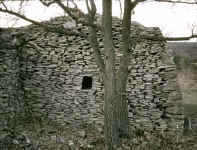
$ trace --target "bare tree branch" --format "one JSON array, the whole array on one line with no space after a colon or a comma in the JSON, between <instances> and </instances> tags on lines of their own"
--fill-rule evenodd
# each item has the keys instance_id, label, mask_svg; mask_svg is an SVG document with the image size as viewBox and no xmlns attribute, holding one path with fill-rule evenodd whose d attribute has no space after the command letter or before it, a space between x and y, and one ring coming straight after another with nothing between
<instances>
[{"instance_id":1,"label":"bare tree branch","mask_svg":"<svg viewBox=\"0 0 197 150\"><path fill-rule=\"evenodd\" d=\"M104 67L105 68L103 57L102 59L100 51L99 48L99 46L97 38L96 28L91 26L88 27L90 35L89 34L89 39L92 49L93 47L93 52L95 60L100 69L103 74L105 73ZM95 19L96 12L96 8L94 0L86 0L86 5L88 12L88 19L91 24L93 24Z\"/></svg>"},{"instance_id":2,"label":"bare tree branch","mask_svg":"<svg viewBox=\"0 0 197 150\"><path fill-rule=\"evenodd\" d=\"M47 26L41 23L26 17L26 16L20 14L11 10L5 9L0 8L0 12L2 12L10 14L20 18L27 21L31 23L42 27L46 29L47 27Z\"/></svg>"},{"instance_id":3,"label":"bare tree branch","mask_svg":"<svg viewBox=\"0 0 197 150\"><path fill-rule=\"evenodd\" d=\"M4 2L2 0L0 4L2 4L5 9L8 10L8 9Z\"/></svg>"},{"instance_id":4,"label":"bare tree branch","mask_svg":"<svg viewBox=\"0 0 197 150\"><path fill-rule=\"evenodd\" d=\"M120 18L122 18L122 15L123 11L122 13L122 7L121 0L118 0L120 9Z\"/></svg>"},{"instance_id":5,"label":"bare tree branch","mask_svg":"<svg viewBox=\"0 0 197 150\"><path fill-rule=\"evenodd\" d=\"M157 36L159 37L153 36L144 36L136 37L136 40L137 38L140 42L142 38L143 39L144 39L156 41L185 41L190 40L196 38L197 38L197 35L190 35L192 36L178 37L167 37Z\"/></svg>"},{"instance_id":6,"label":"bare tree branch","mask_svg":"<svg viewBox=\"0 0 197 150\"><path fill-rule=\"evenodd\" d=\"M77 32L73 30L69 30L65 28L62 26L50 26L39 22L26 17L25 15L22 15L18 13L13 11L0 8L0 12L7 13L11 15L13 15L22 19L31 23L39 26L46 30L47 32L51 32L60 34L71 35L79 36L87 38L87 35L81 31L82 32Z\"/></svg>"},{"instance_id":7,"label":"bare tree branch","mask_svg":"<svg viewBox=\"0 0 197 150\"><path fill-rule=\"evenodd\" d=\"M194 38L197 38L197 35L190 35L192 36L184 37L164 37L164 40L169 41L179 41L190 40Z\"/></svg>"},{"instance_id":8,"label":"bare tree branch","mask_svg":"<svg viewBox=\"0 0 197 150\"><path fill-rule=\"evenodd\" d=\"M75 7L76 8L78 9L78 7L76 3L75 4L74 0L70 0ZM67 1L68 3L68 0Z\"/></svg>"},{"instance_id":9,"label":"bare tree branch","mask_svg":"<svg viewBox=\"0 0 197 150\"><path fill-rule=\"evenodd\" d=\"M86 5L88 12L88 18L92 20L88 20L91 22L92 25L94 22L95 17L96 13L96 10L97 12L94 0L88 1L90 0L86 0Z\"/></svg>"},{"instance_id":10,"label":"bare tree branch","mask_svg":"<svg viewBox=\"0 0 197 150\"><path fill-rule=\"evenodd\" d=\"M67 14L75 21L76 21L76 24L80 23L86 26L91 26L96 28L100 30L102 30L102 28L100 26L93 23L88 22L87 19L87 15L83 13L80 9L76 8L71 8L65 5L59 0L54 0L65 12Z\"/></svg>"},{"instance_id":11,"label":"bare tree branch","mask_svg":"<svg viewBox=\"0 0 197 150\"><path fill-rule=\"evenodd\" d=\"M86 1L86 5L88 12L89 15L91 13L91 9L89 5L89 1L88 0L84 0Z\"/></svg>"},{"instance_id":12,"label":"bare tree branch","mask_svg":"<svg viewBox=\"0 0 197 150\"><path fill-rule=\"evenodd\" d=\"M139 3L147 1L148 0L136 0L132 2L132 5L135 6Z\"/></svg>"},{"instance_id":13,"label":"bare tree branch","mask_svg":"<svg viewBox=\"0 0 197 150\"><path fill-rule=\"evenodd\" d=\"M196 4L197 4L197 1L195 0L191 2L192 1L188 1L174 0L154 0L157 2L161 2L174 3L187 4L193 4L191 5Z\"/></svg>"},{"instance_id":14,"label":"bare tree branch","mask_svg":"<svg viewBox=\"0 0 197 150\"><path fill-rule=\"evenodd\" d=\"M96 15L96 10L97 12L96 6L94 0L91 0L91 2L90 0L91 10L92 14L91 12L92 16L94 16Z\"/></svg>"},{"instance_id":15,"label":"bare tree branch","mask_svg":"<svg viewBox=\"0 0 197 150\"><path fill-rule=\"evenodd\" d=\"M39 0L44 6L48 7L56 2L53 0Z\"/></svg>"},{"instance_id":16,"label":"bare tree branch","mask_svg":"<svg viewBox=\"0 0 197 150\"><path fill-rule=\"evenodd\" d=\"M104 69L105 67L103 58L101 56L100 49L99 51L99 46L98 42L97 37L96 29L92 27L89 27L90 37L89 35L89 39L92 49L93 47L93 52L95 60L102 73L105 74L105 70Z\"/></svg>"},{"instance_id":17,"label":"bare tree branch","mask_svg":"<svg viewBox=\"0 0 197 150\"><path fill-rule=\"evenodd\" d=\"M128 76L128 66L130 62L130 55L129 51L130 49L130 45L131 45L135 44L132 42L131 44L130 37L131 20L131 18L132 12L131 12L134 7L129 0L125 0L124 5L123 24L122 22L122 34L120 46L120 50L122 51L123 55L120 60L120 66L118 72L118 76L120 80L126 78L121 78L121 76ZM126 81L122 81L120 82L124 82Z\"/></svg>"},{"instance_id":18,"label":"bare tree branch","mask_svg":"<svg viewBox=\"0 0 197 150\"><path fill-rule=\"evenodd\" d=\"M80 17L84 17L85 19L86 15L84 13L77 8L72 8L64 5L61 1L62 0L54 0L60 7L61 8L66 12L64 13L67 13L71 18L77 22L78 22L78 21Z\"/></svg>"}]
</instances>

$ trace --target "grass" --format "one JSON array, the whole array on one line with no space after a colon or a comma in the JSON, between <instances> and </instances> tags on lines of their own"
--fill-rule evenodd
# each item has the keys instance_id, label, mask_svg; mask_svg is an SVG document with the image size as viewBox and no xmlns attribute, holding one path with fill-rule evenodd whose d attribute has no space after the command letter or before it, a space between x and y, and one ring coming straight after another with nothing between
<instances>
[{"instance_id":1,"label":"grass","mask_svg":"<svg viewBox=\"0 0 197 150\"><path fill-rule=\"evenodd\" d=\"M12 140L3 147L0 147L3 150L105 150L103 132L99 128L92 125L86 125L75 127L68 125L62 126L58 126L54 124L48 124L48 122L42 123L43 124L33 122L35 123L26 124L24 129L19 136L14 139L7 139ZM131 139L122 139L121 146L118 150L196 150L197 148L196 136L189 133L187 136L185 136L175 131L162 132L156 131L146 131L139 129L134 132Z\"/></svg>"}]
</instances>

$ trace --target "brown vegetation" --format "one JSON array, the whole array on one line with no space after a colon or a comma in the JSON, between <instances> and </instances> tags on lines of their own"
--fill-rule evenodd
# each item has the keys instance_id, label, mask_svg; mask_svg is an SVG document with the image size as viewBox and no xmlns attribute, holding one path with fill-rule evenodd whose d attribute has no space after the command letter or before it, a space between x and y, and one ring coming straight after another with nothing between
<instances>
[{"instance_id":1,"label":"brown vegetation","mask_svg":"<svg viewBox=\"0 0 197 150\"><path fill-rule=\"evenodd\" d=\"M4 141L0 140L0 148L4 150L22 150L20 149L29 150L105 150L104 142L104 138L103 131L101 128L90 125L85 125L78 127L70 127L69 125L61 127L58 127L54 124L47 122L43 123L35 122L34 123L26 124L25 129L21 132L13 139L8 136ZM188 131L186 136L177 131L146 131L139 129L132 133L132 138L128 139L122 139L121 146L118 150L194 150L197 148L197 144L195 141L196 136Z\"/></svg>"}]
</instances>

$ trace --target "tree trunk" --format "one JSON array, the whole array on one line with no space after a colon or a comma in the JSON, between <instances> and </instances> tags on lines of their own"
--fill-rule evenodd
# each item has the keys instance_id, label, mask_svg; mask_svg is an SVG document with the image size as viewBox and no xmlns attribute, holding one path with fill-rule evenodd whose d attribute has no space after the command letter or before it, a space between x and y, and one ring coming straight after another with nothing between
<instances>
[{"instance_id":1,"label":"tree trunk","mask_svg":"<svg viewBox=\"0 0 197 150\"><path fill-rule=\"evenodd\" d=\"M125 73L126 75L119 78L116 83L116 100L117 98L115 108L117 121L118 123L118 129L119 133L118 134L119 138L128 138L129 136L129 125L128 110L128 106L126 92L127 78L128 76L126 72ZM126 82L122 82L123 79Z\"/></svg>"},{"instance_id":2,"label":"tree trunk","mask_svg":"<svg viewBox=\"0 0 197 150\"><path fill-rule=\"evenodd\" d=\"M121 138L125 138L128 137L129 133L129 129L128 110L128 105L126 99L126 85L120 85L120 82L119 82L114 79L108 80L110 79L104 81L105 89L105 105L104 109L105 125L105 137L106 143L108 147L108 150L114 150L119 146ZM120 88L123 87L125 88Z\"/></svg>"},{"instance_id":3,"label":"tree trunk","mask_svg":"<svg viewBox=\"0 0 197 150\"><path fill-rule=\"evenodd\" d=\"M105 104L104 111L105 131L105 138L106 142L107 150L115 150L120 146L120 142L121 138L125 138L128 137L129 131L128 109L128 107L126 99L126 83L125 85L121 84L120 80L116 80L115 77L112 79L106 79L104 80L105 92Z\"/></svg>"},{"instance_id":4,"label":"tree trunk","mask_svg":"<svg viewBox=\"0 0 197 150\"><path fill-rule=\"evenodd\" d=\"M131 9L132 9L131 5L130 0L125 0L125 6L123 20L123 29L120 49L123 53L123 57L121 59L120 67L118 73L116 73L115 68L115 55L112 36L112 14L111 10L112 4L111 0L103 0L103 18L104 40L105 63L104 76L103 74L105 92L104 93L104 99L105 103L104 110L105 135L107 150L116 150L120 146L120 142L121 138L127 136L129 133L128 109L126 98L126 88L128 73L129 58L130 40L130 29Z\"/></svg>"},{"instance_id":5,"label":"tree trunk","mask_svg":"<svg viewBox=\"0 0 197 150\"><path fill-rule=\"evenodd\" d=\"M118 130L118 124L117 119L115 113L115 101L117 100L116 97L115 80L113 82L113 78L112 80L105 79L104 82L105 89L104 96L104 115L105 133L104 131L105 136L105 140L107 148L107 150L115 150L119 143Z\"/></svg>"}]
</instances>

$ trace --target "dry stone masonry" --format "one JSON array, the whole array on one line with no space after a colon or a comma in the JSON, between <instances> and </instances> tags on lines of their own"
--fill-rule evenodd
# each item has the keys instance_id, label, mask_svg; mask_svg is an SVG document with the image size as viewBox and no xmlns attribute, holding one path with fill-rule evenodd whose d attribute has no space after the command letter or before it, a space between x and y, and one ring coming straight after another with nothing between
<instances>
[{"instance_id":1,"label":"dry stone masonry","mask_svg":"<svg viewBox=\"0 0 197 150\"><path fill-rule=\"evenodd\" d=\"M16 39L24 42L17 45L15 41L14 46L10 47L3 46L4 42L0 42L0 80L1 84L0 89L0 107L4 109L0 109L4 114L5 110L14 105L18 107L22 106L28 110L21 110L40 118L47 118L52 121L62 125L80 125L84 123L89 123L99 125L103 125L103 88L101 76L98 68L92 56L92 50L90 44L83 37L77 36L70 36L48 32L39 27L34 25L11 30L5 34L10 35L13 42L16 37ZM181 128L183 123L183 117L181 104L182 100L176 77L176 68L173 62L171 51L166 45L166 43L161 41L146 39L145 36L154 37L162 36L159 29L151 27L147 28L133 21L131 31L131 41L137 42L135 49L131 50L131 64L129 67L130 74L128 80L127 91L129 107L129 116L131 126L135 128L155 129L157 130L171 128ZM121 21L115 18L113 21L113 31L115 48L117 56L117 67L118 69L119 59L122 54L118 51L121 28L120 27ZM59 17L45 23L52 26L60 26L65 25L67 18L63 17ZM103 50L102 34L98 31L99 43L99 47ZM67 30L87 30L81 25ZM11 36L20 33L24 35L18 36ZM13 105L11 106L8 100L12 101ZM1 38L5 31L1 31ZM20 102L16 105L13 102ZM11 43L8 38L7 42ZM22 36L23 40L20 39Z\"/></svg>"}]
</instances>

